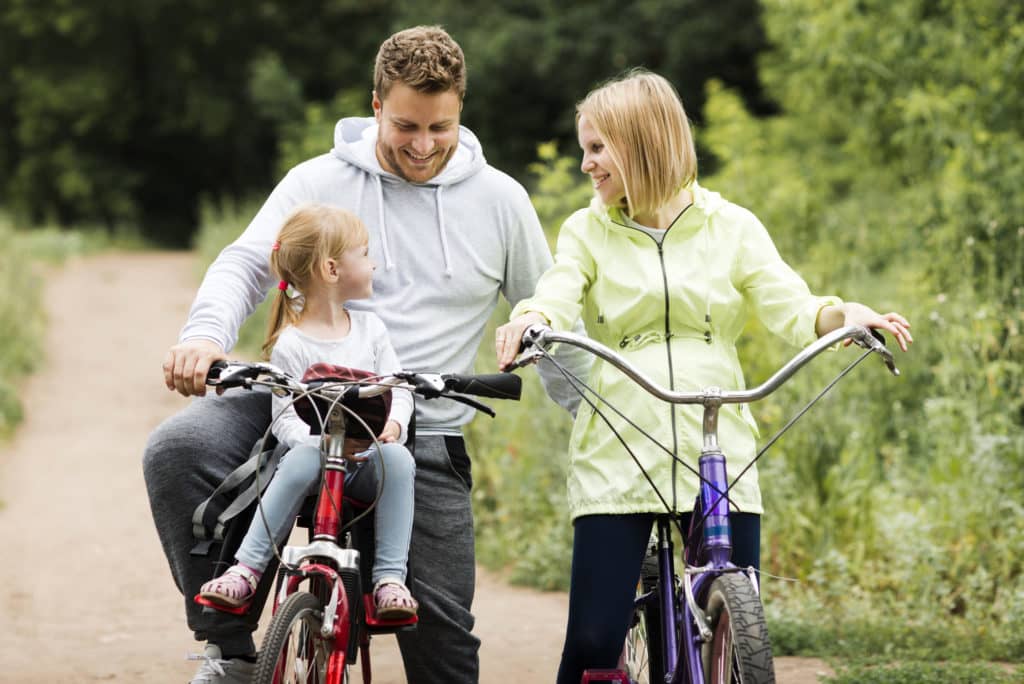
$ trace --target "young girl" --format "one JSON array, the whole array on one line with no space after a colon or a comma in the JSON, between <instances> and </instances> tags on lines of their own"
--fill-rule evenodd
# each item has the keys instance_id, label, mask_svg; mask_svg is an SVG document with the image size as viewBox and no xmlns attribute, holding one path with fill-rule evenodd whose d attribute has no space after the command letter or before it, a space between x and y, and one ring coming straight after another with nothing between
<instances>
[{"instance_id":1,"label":"young girl","mask_svg":"<svg viewBox=\"0 0 1024 684\"><path fill-rule=\"evenodd\" d=\"M671 83L656 74L636 70L591 92L577 107L578 140L582 151L581 170L591 178L596 195L589 208L580 209L562 224L553 267L539 280L534 297L517 303L510 322L496 331L496 352L501 368L514 359L525 327L538 322L566 330L582 314L589 337L617 350L662 386L688 392L710 386L743 387L735 342L752 316L793 345L802 346L841 326L857 324L889 331L904 351L912 340L907 320L897 313L879 314L864 305L813 295L803 280L780 257L764 227L751 213L698 185L695 149L686 115ZM557 682L577 684L586 668L615 668L629 624L633 598L655 513L666 512L639 468L632 464L612 430L586 406L578 412L572 434L568 494L575 529L567 633ZM588 383L613 406L630 406L637 430L613 416L610 421L628 442L659 490L669 496L677 512L688 511L698 491L698 479L641 438L642 429L696 468L702 440L700 407L674 407L651 397L608 364L596 362ZM739 567L759 566L761 496L754 467L731 490L732 499L742 511L731 515L734 561ZM757 429L748 407L727 406L719 413L719 439L737 473L754 457Z\"/></svg>"},{"instance_id":2,"label":"young girl","mask_svg":"<svg viewBox=\"0 0 1024 684\"><path fill-rule=\"evenodd\" d=\"M344 209L321 205L306 205L293 212L286 220L273 247L270 262L274 273L280 278L279 293L273 303L264 351L272 363L297 378L312 364L321 362L369 370L382 375L401 369L382 321L373 313L348 310L346 301L371 296L374 265L368 255L368 234L362 221ZM410 392L393 389L391 412L379 439L382 448L357 454L345 452L351 462L346 479L346 493L368 501L376 496L378 473L382 461L385 473L383 490L375 508L376 548L372 576L376 606L381 619L396 619L415 615L418 605L405 585L413 513L415 465L412 456L403 445L414 404ZM236 608L251 600L276 544L283 543L303 502L319 483L321 462L319 439L291 408L291 397L274 397L274 436L288 448L262 498L263 514L255 517L236 555L237 563L201 587L200 595L215 603ZM302 295L293 299L287 296L289 286Z\"/></svg>"}]
</instances>

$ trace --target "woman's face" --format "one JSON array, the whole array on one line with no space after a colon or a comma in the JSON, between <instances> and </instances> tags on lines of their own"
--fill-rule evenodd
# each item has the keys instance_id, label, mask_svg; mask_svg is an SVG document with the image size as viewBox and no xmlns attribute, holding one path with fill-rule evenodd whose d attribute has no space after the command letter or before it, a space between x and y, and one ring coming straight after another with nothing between
<instances>
[{"instance_id":1,"label":"woman's face","mask_svg":"<svg viewBox=\"0 0 1024 684\"><path fill-rule=\"evenodd\" d=\"M583 153L580 170L591 177L593 186L598 195L606 206L616 206L625 198L625 186L620 172L612 160L604 141L589 121L585 115L581 115L578 122L578 141Z\"/></svg>"}]
</instances>

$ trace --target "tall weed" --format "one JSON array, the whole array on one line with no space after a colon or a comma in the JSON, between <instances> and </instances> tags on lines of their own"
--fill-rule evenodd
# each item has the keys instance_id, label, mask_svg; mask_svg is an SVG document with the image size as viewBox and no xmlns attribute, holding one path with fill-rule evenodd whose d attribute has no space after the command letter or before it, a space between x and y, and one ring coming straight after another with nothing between
<instances>
[{"instance_id":1,"label":"tall weed","mask_svg":"<svg viewBox=\"0 0 1024 684\"><path fill-rule=\"evenodd\" d=\"M86 230L70 231L47 227L20 227L7 215L0 211L0 243L5 247L0 252L0 330L5 331L0 338L0 439L6 439L24 416L19 389L21 380L38 366L47 322L43 299L46 269L73 255L96 249L111 242L103 232Z\"/></svg>"}]
</instances>

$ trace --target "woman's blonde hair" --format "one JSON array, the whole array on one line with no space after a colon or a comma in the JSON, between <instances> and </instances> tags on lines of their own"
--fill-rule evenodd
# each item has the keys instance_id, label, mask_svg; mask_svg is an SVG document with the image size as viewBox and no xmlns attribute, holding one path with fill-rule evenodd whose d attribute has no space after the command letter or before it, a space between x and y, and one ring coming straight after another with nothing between
<instances>
[{"instance_id":1,"label":"woman's blonde hair","mask_svg":"<svg viewBox=\"0 0 1024 684\"><path fill-rule=\"evenodd\" d=\"M305 294L320 275L323 264L329 259L339 259L346 250L368 243L368 232L362 221L350 211L337 207L318 204L307 204L297 208L286 218L271 252L270 263L272 271L280 280L279 291L271 306L266 339L262 348L264 355L268 359L282 329L287 325L298 324L305 310L305 297L292 300L286 292L286 286Z\"/></svg>"},{"instance_id":2,"label":"woman's blonde hair","mask_svg":"<svg viewBox=\"0 0 1024 684\"><path fill-rule=\"evenodd\" d=\"M643 69L633 69L591 91L576 107L576 122L585 115L602 139L624 182L626 210L631 216L650 213L664 205L683 188L691 184L697 177L697 159L690 125L678 94L673 86L663 77Z\"/></svg>"}]
</instances>

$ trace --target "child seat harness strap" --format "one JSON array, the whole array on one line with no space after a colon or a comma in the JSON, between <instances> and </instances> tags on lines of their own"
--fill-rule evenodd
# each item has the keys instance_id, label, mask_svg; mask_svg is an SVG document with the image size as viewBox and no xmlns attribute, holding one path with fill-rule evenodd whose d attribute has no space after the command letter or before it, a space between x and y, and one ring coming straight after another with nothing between
<instances>
[{"instance_id":1,"label":"child seat harness strap","mask_svg":"<svg viewBox=\"0 0 1024 684\"><path fill-rule=\"evenodd\" d=\"M251 505L267 486L276 470L282 450L276 448L276 440L269 438L255 443L248 459L228 475L208 497L196 507L192 519L193 534L198 543L189 553L196 556L206 556L213 544L222 542L226 524ZM231 492L237 492L232 500L228 498Z\"/></svg>"}]
</instances>

